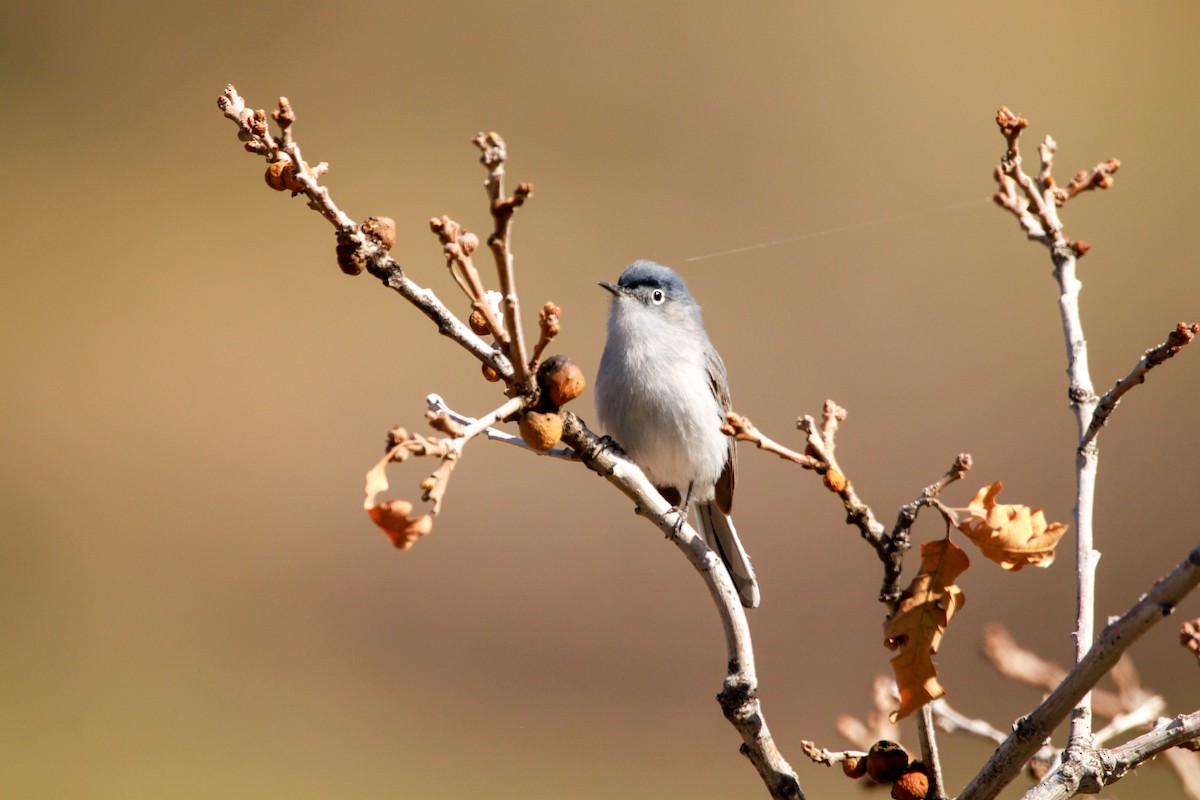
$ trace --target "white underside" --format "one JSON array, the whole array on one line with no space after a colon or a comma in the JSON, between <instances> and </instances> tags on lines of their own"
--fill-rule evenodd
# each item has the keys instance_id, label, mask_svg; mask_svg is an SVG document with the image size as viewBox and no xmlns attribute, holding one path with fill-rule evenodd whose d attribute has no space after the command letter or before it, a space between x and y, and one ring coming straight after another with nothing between
<instances>
[{"instance_id":1,"label":"white underside","mask_svg":"<svg viewBox=\"0 0 1200 800\"><path fill-rule=\"evenodd\" d=\"M620 302L609 322L608 338L597 381L596 405L601 427L615 439L656 485L675 487L685 496L691 485L694 500L708 500L728 458L728 440L720 430L724 413L712 389L702 347L679 347L679 330L635 301ZM635 382L616 380L614 376L634 374L643 377ZM630 322L637 324L638 336L630 336ZM628 387L634 384L640 387L636 394Z\"/></svg>"}]
</instances>

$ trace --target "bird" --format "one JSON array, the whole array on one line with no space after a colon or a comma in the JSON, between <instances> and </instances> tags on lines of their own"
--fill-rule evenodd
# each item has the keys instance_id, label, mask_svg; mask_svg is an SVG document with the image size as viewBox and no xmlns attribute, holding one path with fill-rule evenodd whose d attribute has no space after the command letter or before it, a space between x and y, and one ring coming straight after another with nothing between
<instances>
[{"instance_id":1,"label":"bird","mask_svg":"<svg viewBox=\"0 0 1200 800\"><path fill-rule=\"evenodd\" d=\"M753 569L730 516L736 475L736 442L720 430L731 403L726 367L704 328L700 309L681 277L669 267L642 259L625 267L616 284L601 280L598 284L613 295L607 323L607 337L596 380L595 405L601 427L643 471L667 501L685 515L695 507L704 541L722 559L744 607L755 608L760 605L760 592Z\"/></svg>"}]
</instances>

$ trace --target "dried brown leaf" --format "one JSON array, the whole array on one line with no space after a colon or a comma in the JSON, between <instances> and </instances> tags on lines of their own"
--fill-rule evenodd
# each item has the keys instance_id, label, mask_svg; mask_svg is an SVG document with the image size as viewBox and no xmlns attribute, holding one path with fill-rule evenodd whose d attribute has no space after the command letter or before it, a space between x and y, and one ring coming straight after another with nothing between
<instances>
[{"instance_id":1,"label":"dried brown leaf","mask_svg":"<svg viewBox=\"0 0 1200 800\"><path fill-rule=\"evenodd\" d=\"M1049 567L1054 559L1056 545L1068 527L1063 523L1047 523L1042 509L1031 509L1027 506L996 504L995 499L1002 488L1002 483L998 481L981 489L967 507L970 517L956 525L980 550L984 556L1007 570L1016 571L1026 566Z\"/></svg>"},{"instance_id":2,"label":"dried brown leaf","mask_svg":"<svg viewBox=\"0 0 1200 800\"><path fill-rule=\"evenodd\" d=\"M966 553L947 538L921 545L922 568L904 594L895 613L884 625L885 645L899 652L891 661L901 699L900 708L892 714L892 721L908 716L926 703L945 695L945 691L938 681L932 658L937 652L941 638L950 619L965 604L965 596L953 581L970 566Z\"/></svg>"},{"instance_id":3,"label":"dried brown leaf","mask_svg":"<svg viewBox=\"0 0 1200 800\"><path fill-rule=\"evenodd\" d=\"M385 502L367 509L371 518L399 549L408 549L419 538L429 533L432 527L432 518L428 514L413 518L409 518L414 506L405 500L394 500Z\"/></svg>"}]
</instances>

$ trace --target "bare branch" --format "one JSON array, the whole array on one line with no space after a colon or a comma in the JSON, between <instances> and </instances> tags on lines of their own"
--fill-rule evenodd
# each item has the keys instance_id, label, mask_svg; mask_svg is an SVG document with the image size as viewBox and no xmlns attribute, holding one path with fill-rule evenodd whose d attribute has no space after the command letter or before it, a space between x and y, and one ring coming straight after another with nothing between
<instances>
[{"instance_id":1,"label":"bare branch","mask_svg":"<svg viewBox=\"0 0 1200 800\"><path fill-rule=\"evenodd\" d=\"M1180 322L1163 343L1147 351L1127 376L1119 381L1101 398L1094 411L1090 423L1080 441L1080 449L1087 448L1107 421L1125 394L1135 386L1143 383L1149 371L1175 355L1194 339L1196 334L1200 332L1200 323L1188 323Z\"/></svg>"},{"instance_id":2,"label":"bare branch","mask_svg":"<svg viewBox=\"0 0 1200 800\"><path fill-rule=\"evenodd\" d=\"M921 709L921 714L917 721L919 742L923 761L929 780L928 799L933 800L946 800L940 757L933 722L931 704L927 703Z\"/></svg>"},{"instance_id":3,"label":"bare branch","mask_svg":"<svg viewBox=\"0 0 1200 800\"><path fill-rule=\"evenodd\" d=\"M873 547L884 566L884 578L878 598L893 611L901 592L898 582L902 571L903 555L910 547L909 533L921 507L936 505L936 497L946 486L962 477L972 464L969 454L961 454L943 477L923 490L919 497L901 509L896 525L890 535L876 518L871 508L861 500L836 460L836 433L840 424L847 416L847 411L831 400L826 400L820 425L810 416L801 417L796 425L807 437L805 452L800 453L780 444L759 431L747 417L733 412L727 414L723 432L737 440L751 442L759 448L822 475L825 487L840 497L847 512L847 523L857 527L862 538Z\"/></svg>"},{"instance_id":4,"label":"bare branch","mask_svg":"<svg viewBox=\"0 0 1200 800\"><path fill-rule=\"evenodd\" d=\"M520 183L511 198L504 196L504 179L507 153L505 140L495 132L477 134L472 141L482 151L481 162L488 170L488 177L485 182L495 226L493 234L487 240L496 262L500 281L506 329L510 338L506 354L514 366L515 381L523 394L532 390L524 339L520 324L519 301L516 289L511 244L512 219L515 211L532 195L533 184Z\"/></svg>"},{"instance_id":5,"label":"bare branch","mask_svg":"<svg viewBox=\"0 0 1200 800\"><path fill-rule=\"evenodd\" d=\"M1074 242L1065 236L1057 210L1066 197L1056 197L1052 171L1057 145L1048 135L1039 149L1041 168L1036 182L1022 170L1018 143L1021 132L1029 122L1002 106L997 113L996 121L1008 147L994 174L1001 188L995 199L999 204L1015 214L1029 238L1039 240L1049 248L1060 290L1059 303L1067 355L1070 400L1076 419L1079 441L1083 442L1098 402L1089 372L1086 341L1083 332L1079 309L1080 282L1076 276L1077 260L1090 249L1086 242ZM1095 571L1100 555L1094 548L1093 519L1098 456L1094 441L1090 441L1076 452L1076 494L1074 512L1076 547L1076 597L1075 662L1080 663L1094 639ZM1072 715L1069 747L1073 752L1091 746L1091 698L1085 693ZM1115 160L1100 182L1106 187L1111 184L1110 174L1120 165ZM1014 184L1021 187L1025 197L1018 197Z\"/></svg>"},{"instance_id":6,"label":"bare branch","mask_svg":"<svg viewBox=\"0 0 1200 800\"><path fill-rule=\"evenodd\" d=\"M755 427L749 418L731 411L726 416L726 421L722 426L722 431L737 440L750 442L760 449L796 463L806 469L814 470L821 474L829 468L827 463L817 458L794 451L769 438Z\"/></svg>"},{"instance_id":7,"label":"bare branch","mask_svg":"<svg viewBox=\"0 0 1200 800\"><path fill-rule=\"evenodd\" d=\"M367 269L387 287L397 292L435 323L440 334L458 343L485 366L492 368L507 384L515 381L516 376L514 368L508 358L482 339L441 301L432 290L420 287L408 278L399 264L377 250Z\"/></svg>"},{"instance_id":8,"label":"bare branch","mask_svg":"<svg viewBox=\"0 0 1200 800\"><path fill-rule=\"evenodd\" d=\"M390 462L402 462L413 456L431 456L441 459L439 467L420 484L423 500L432 503L430 517L438 514L451 474L467 443L499 420L509 418L521 411L526 401L521 397L507 399L501 406L477 420L464 425L458 423L454 433L449 438L432 438L410 433L403 428L395 428L389 434L389 451L367 474L365 507L369 510L375 507L375 497L389 487L384 470ZM441 425L445 429L450 427L448 420ZM405 547L412 542L407 540Z\"/></svg>"},{"instance_id":9,"label":"bare branch","mask_svg":"<svg viewBox=\"0 0 1200 800\"><path fill-rule=\"evenodd\" d=\"M574 449L588 467L617 487L636 504L637 513L648 518L685 554L704 579L716 604L725 634L728 659L728 672L718 700L726 717L743 738L741 751L755 766L773 798L800 800L804 797L795 772L779 751L769 730L757 696L758 685L749 628L741 602L727 570L677 509L672 508L636 465L626 457L609 440L597 438L572 412L563 411L564 431L562 440Z\"/></svg>"},{"instance_id":10,"label":"bare branch","mask_svg":"<svg viewBox=\"0 0 1200 800\"><path fill-rule=\"evenodd\" d=\"M268 135L265 111L248 109L233 85L229 84L217 102L224 115L239 126L239 136L248 151L265 157L271 162L282 165L276 172L287 184L272 188L287 188L294 194L306 194L309 207L321 214L340 231L353 231L356 227L354 222L334 204L327 190L318 183L317 178L329 169L323 162L313 169L302 159L299 148L292 136L289 126L296 121L294 113L286 97L279 98L279 109L272 114L284 133L277 139ZM282 166L291 166L286 172Z\"/></svg>"},{"instance_id":11,"label":"bare branch","mask_svg":"<svg viewBox=\"0 0 1200 800\"><path fill-rule=\"evenodd\" d=\"M1081 191L1093 188L1109 188L1120 163L1116 158L1099 164L1089 172L1080 172L1066 189L1057 188L1052 175L1053 160L1057 150L1057 143L1048 135L1039 146L1040 169L1036 180L1023 171L1019 143L1021 133L1028 125L1028 120L1002 106L997 113L996 121L1007 144L1006 152L993 173L1000 189L994 197L995 202L1013 214L1029 239L1043 243L1057 256L1082 256L1089 248L1086 242L1075 242L1066 237L1056 209Z\"/></svg>"},{"instance_id":12,"label":"bare branch","mask_svg":"<svg viewBox=\"0 0 1200 800\"><path fill-rule=\"evenodd\" d=\"M838 751L832 751L820 747L810 740L802 740L801 745L803 753L814 763L819 765L832 766L843 763L850 759L861 759L867 757L867 752L854 750Z\"/></svg>"},{"instance_id":13,"label":"bare branch","mask_svg":"<svg viewBox=\"0 0 1200 800\"><path fill-rule=\"evenodd\" d=\"M1066 717L1075 705L1115 664L1119 657L1143 634L1173 610L1178 603L1200 583L1200 545L1121 617L1106 626L1083 658L1037 709L1017 722L1012 732L959 796L959 800L991 800L1019 773L1022 766L1036 751L1044 740Z\"/></svg>"},{"instance_id":14,"label":"bare branch","mask_svg":"<svg viewBox=\"0 0 1200 800\"><path fill-rule=\"evenodd\" d=\"M1094 793L1119 780L1139 765L1165 750L1195 739L1200 735L1200 711L1172 719L1149 732L1113 749L1096 751L1085 761L1065 763L1045 777L1036 787L1026 794L1024 800L1065 800L1081 792Z\"/></svg>"},{"instance_id":15,"label":"bare branch","mask_svg":"<svg viewBox=\"0 0 1200 800\"><path fill-rule=\"evenodd\" d=\"M965 453L958 455L948 470L938 481L924 488L918 496L900 509L897 519L891 532L880 544L884 549L880 552L880 558L884 560L886 574L881 596L891 592L898 584L901 565L900 558L910 547L910 533L921 508L932 506L938 508L946 519L948 524L955 525L957 521L952 513L936 501L938 496L949 484L961 479L971 467L972 461L970 454ZM885 559L885 552L889 557Z\"/></svg>"},{"instance_id":16,"label":"bare branch","mask_svg":"<svg viewBox=\"0 0 1200 800\"><path fill-rule=\"evenodd\" d=\"M1120 168L1120 160L1115 158L1098 164L1089 170L1085 171L1080 170L1065 189L1054 189L1054 198L1057 205L1062 206L1068 200L1082 192L1094 189L1109 189L1113 183L1112 175Z\"/></svg>"},{"instance_id":17,"label":"bare branch","mask_svg":"<svg viewBox=\"0 0 1200 800\"><path fill-rule=\"evenodd\" d=\"M406 277L401 266L386 253L392 244L378 230L377 218L372 218L359 226L335 205L327 189L317 184L317 177L328 168L323 165L310 169L302 161L292 130L296 116L287 98L280 98L279 107L272 115L281 128L281 136L277 138L268 134L265 112L249 109L231 84L218 99L218 105L226 117L239 126L238 136L248 151L268 158L268 185L307 196L309 206L320 213L336 227L338 263L347 274L357 275L365 269L415 306L437 325L439 333L456 342L507 382L513 382L516 373L509 359L481 339L464 323L430 290L419 287ZM291 167L275 170L282 183L271 183L272 166Z\"/></svg>"},{"instance_id":18,"label":"bare branch","mask_svg":"<svg viewBox=\"0 0 1200 800\"><path fill-rule=\"evenodd\" d=\"M970 718L953 709L944 698L937 698L930 705L934 720L941 729L948 733L966 733L998 744L1004 741L1006 735L983 720Z\"/></svg>"}]
</instances>

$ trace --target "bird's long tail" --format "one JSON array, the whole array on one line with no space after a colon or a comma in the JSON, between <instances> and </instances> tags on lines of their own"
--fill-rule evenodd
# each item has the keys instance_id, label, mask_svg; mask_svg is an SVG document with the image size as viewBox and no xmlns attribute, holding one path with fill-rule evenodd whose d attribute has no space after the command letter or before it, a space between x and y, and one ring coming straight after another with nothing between
<instances>
[{"instance_id":1,"label":"bird's long tail","mask_svg":"<svg viewBox=\"0 0 1200 800\"><path fill-rule=\"evenodd\" d=\"M743 606L756 609L760 603L760 592L748 555L742 545L730 517L724 514L715 502L697 504L701 530L706 542L723 561L739 594Z\"/></svg>"}]
</instances>

